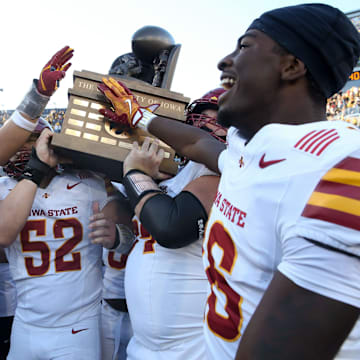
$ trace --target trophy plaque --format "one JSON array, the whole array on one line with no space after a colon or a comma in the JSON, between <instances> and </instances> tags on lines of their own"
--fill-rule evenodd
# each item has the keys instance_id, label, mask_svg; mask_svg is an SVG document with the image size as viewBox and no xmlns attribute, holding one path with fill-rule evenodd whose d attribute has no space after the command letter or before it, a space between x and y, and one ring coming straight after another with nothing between
<instances>
[{"instance_id":1,"label":"trophy plaque","mask_svg":"<svg viewBox=\"0 0 360 360\"><path fill-rule=\"evenodd\" d=\"M68 90L69 100L62 127L61 132L53 135L52 144L58 154L71 158L77 167L89 169L106 174L112 181L122 181L122 163L132 147L132 142L137 141L140 145L146 137L152 135L140 129L125 130L119 126L103 117L97 110L111 105L103 94L97 87L105 75L83 70L84 71L74 71L74 87ZM140 80L125 76L110 75L125 84L132 92L141 106L146 107L152 104L161 104L155 113L177 121L185 121L184 110L190 99L180 94L164 88L159 88ZM171 174L177 174L178 165L174 158L176 152L166 144L160 141L159 147L164 149L165 156L160 166L161 171Z\"/></svg>"}]
</instances>

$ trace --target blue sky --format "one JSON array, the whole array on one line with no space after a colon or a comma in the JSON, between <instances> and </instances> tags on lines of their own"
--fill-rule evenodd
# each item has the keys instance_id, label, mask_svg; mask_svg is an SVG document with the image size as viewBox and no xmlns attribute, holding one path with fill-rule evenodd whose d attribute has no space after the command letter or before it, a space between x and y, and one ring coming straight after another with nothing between
<instances>
[{"instance_id":1,"label":"blue sky","mask_svg":"<svg viewBox=\"0 0 360 360\"><path fill-rule=\"evenodd\" d=\"M33 78L38 77L41 68L56 51L67 44L75 49L73 64L58 91L51 99L48 107L67 107L67 90L72 87L72 71L77 70L86 70L106 74L114 59L118 56L131 51L131 37L138 29L146 25L154 25L162 27L171 33L176 42L182 45L171 89L193 99L218 86L220 73L216 67L219 60L233 50L237 40L254 18L273 8L303 3L310 3L315 1L258 0L254 1L228 0L184 0L152 1L135 0L131 1L119 0L64 0L60 1L44 0L14 0L0 2L0 30L2 45L2 55L0 70L0 109L11 109L16 107L29 87ZM335 0L323 2L348 12L360 9L354 0Z\"/></svg>"}]
</instances>

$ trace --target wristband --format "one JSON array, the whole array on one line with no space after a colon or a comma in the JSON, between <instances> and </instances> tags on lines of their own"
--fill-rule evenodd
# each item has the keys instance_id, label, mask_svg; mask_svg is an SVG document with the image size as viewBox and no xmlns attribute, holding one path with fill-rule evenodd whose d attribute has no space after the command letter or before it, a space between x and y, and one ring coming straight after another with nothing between
<instances>
[{"instance_id":1,"label":"wristband","mask_svg":"<svg viewBox=\"0 0 360 360\"><path fill-rule=\"evenodd\" d=\"M18 110L15 110L11 116L10 118L13 122L15 124L19 127L28 131L32 132L34 131L36 127L38 122L37 121L35 122L30 121L23 117Z\"/></svg>"},{"instance_id":2,"label":"wristband","mask_svg":"<svg viewBox=\"0 0 360 360\"><path fill-rule=\"evenodd\" d=\"M40 160L37 155L35 148L33 146L31 156L22 173L19 179L19 181L23 179L31 180L32 181L38 186L40 186L40 184L44 177L49 173L52 168L48 165Z\"/></svg>"},{"instance_id":3,"label":"wristband","mask_svg":"<svg viewBox=\"0 0 360 360\"><path fill-rule=\"evenodd\" d=\"M50 97L39 93L37 89L37 80L35 78L31 87L31 88L22 101L16 110L20 111L27 115L32 119L36 119L41 115L45 108L50 98Z\"/></svg>"},{"instance_id":4,"label":"wristband","mask_svg":"<svg viewBox=\"0 0 360 360\"><path fill-rule=\"evenodd\" d=\"M134 233L133 232L128 226L121 224L116 224L116 237L114 246L109 250L114 250L115 248L118 253L127 254L130 250L133 244L135 237Z\"/></svg>"},{"instance_id":5,"label":"wristband","mask_svg":"<svg viewBox=\"0 0 360 360\"><path fill-rule=\"evenodd\" d=\"M148 127L150 124L153 118L157 117L158 116L149 111L145 109L144 108L142 116L138 122L136 123L136 127L137 127L148 132Z\"/></svg>"},{"instance_id":6,"label":"wristband","mask_svg":"<svg viewBox=\"0 0 360 360\"><path fill-rule=\"evenodd\" d=\"M136 206L141 199L141 198L150 193L162 193L158 186L155 182L150 176L139 170L133 169L126 173L123 179L123 184L125 187L128 198L132 209L135 209Z\"/></svg>"}]
</instances>

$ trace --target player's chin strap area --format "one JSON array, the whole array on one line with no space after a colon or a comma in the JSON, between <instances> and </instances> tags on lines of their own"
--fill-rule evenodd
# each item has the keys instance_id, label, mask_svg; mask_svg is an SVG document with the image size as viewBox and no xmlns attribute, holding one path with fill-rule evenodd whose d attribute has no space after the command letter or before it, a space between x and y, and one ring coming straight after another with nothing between
<instances>
[{"instance_id":1,"label":"player's chin strap area","mask_svg":"<svg viewBox=\"0 0 360 360\"><path fill-rule=\"evenodd\" d=\"M157 193L145 202L140 213L140 220L142 224L157 242L162 246L169 248L180 248L186 246L203 237L205 226L207 219L207 214L201 202L190 192L183 191L174 198L162 193L153 179L149 176L138 170L131 170L125 176L123 182L127 192L131 206L134 208L144 195L151 193Z\"/></svg>"}]
</instances>

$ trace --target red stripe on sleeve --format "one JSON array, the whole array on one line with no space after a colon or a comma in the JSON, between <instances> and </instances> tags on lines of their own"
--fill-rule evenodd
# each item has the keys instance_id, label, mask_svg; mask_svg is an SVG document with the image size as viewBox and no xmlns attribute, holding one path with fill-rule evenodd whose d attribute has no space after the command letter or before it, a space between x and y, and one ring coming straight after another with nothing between
<instances>
[{"instance_id":1,"label":"red stripe on sleeve","mask_svg":"<svg viewBox=\"0 0 360 360\"><path fill-rule=\"evenodd\" d=\"M348 157L346 158L336 165L333 167L335 168L348 170L360 172L360 159L352 157Z\"/></svg>"},{"instance_id":2,"label":"red stripe on sleeve","mask_svg":"<svg viewBox=\"0 0 360 360\"><path fill-rule=\"evenodd\" d=\"M321 220L357 230L360 230L360 217L358 216L345 213L339 211L321 207L312 205L307 205L304 210L302 214L303 217L311 218Z\"/></svg>"},{"instance_id":3,"label":"red stripe on sleeve","mask_svg":"<svg viewBox=\"0 0 360 360\"><path fill-rule=\"evenodd\" d=\"M329 141L320 149L316 155L318 156L322 155L321 154L329 145L341 137L338 136L334 138Z\"/></svg>"},{"instance_id":4,"label":"red stripe on sleeve","mask_svg":"<svg viewBox=\"0 0 360 360\"><path fill-rule=\"evenodd\" d=\"M336 135L336 132L334 135L334 129L331 129L324 133L320 136L311 142L307 148L306 147L305 151L309 151L313 145L317 145L315 147L316 148L312 150L311 153L315 153L314 152L319 145L318 145L315 144L319 142L320 144L322 143L332 136ZM324 138L325 136L325 140Z\"/></svg>"},{"instance_id":5,"label":"red stripe on sleeve","mask_svg":"<svg viewBox=\"0 0 360 360\"><path fill-rule=\"evenodd\" d=\"M299 148L301 151L310 141L318 136L319 136L326 130L321 130L317 132L312 136L305 141ZM296 144L295 147L297 146Z\"/></svg>"},{"instance_id":6,"label":"red stripe on sleeve","mask_svg":"<svg viewBox=\"0 0 360 360\"><path fill-rule=\"evenodd\" d=\"M312 131L301 138L294 146L295 148L299 146L299 144L309 136L315 132L315 130Z\"/></svg>"},{"instance_id":7,"label":"red stripe on sleeve","mask_svg":"<svg viewBox=\"0 0 360 360\"><path fill-rule=\"evenodd\" d=\"M318 143L312 150L311 153L313 154L323 143L332 138L338 135L336 134L338 133L335 133L331 134L325 138L323 139L319 142Z\"/></svg>"},{"instance_id":8,"label":"red stripe on sleeve","mask_svg":"<svg viewBox=\"0 0 360 360\"><path fill-rule=\"evenodd\" d=\"M318 192L337 195L349 198L356 200L360 200L360 187L355 186L351 185L322 180L322 182L321 180L314 191Z\"/></svg>"}]
</instances>

